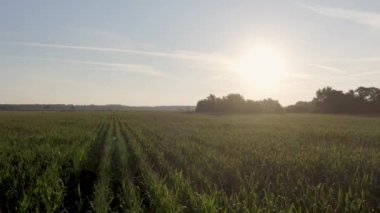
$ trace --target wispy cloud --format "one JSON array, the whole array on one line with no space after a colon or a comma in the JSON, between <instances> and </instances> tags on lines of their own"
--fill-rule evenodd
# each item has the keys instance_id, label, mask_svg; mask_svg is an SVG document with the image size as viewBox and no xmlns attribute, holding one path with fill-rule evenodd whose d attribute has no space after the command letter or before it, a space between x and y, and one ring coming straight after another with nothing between
<instances>
[{"instance_id":1,"label":"wispy cloud","mask_svg":"<svg viewBox=\"0 0 380 213\"><path fill-rule=\"evenodd\" d=\"M349 81L356 80L360 78L366 79L374 77L380 77L380 70L371 70L367 71L355 70L349 69L351 70L346 70L346 69L324 64L323 62L334 62L336 61L321 60L310 62L306 62L301 65L303 71L309 67L319 69L322 71L324 70L326 72L302 73L301 75L297 74L288 76L290 80L289 83L291 85L311 85L326 84L326 82L332 82L332 83ZM355 59L340 59L347 61L355 60ZM364 58L360 59L356 59L357 60L362 60L366 61L368 58ZM294 78L299 79L296 81L294 81Z\"/></svg>"},{"instance_id":2,"label":"wispy cloud","mask_svg":"<svg viewBox=\"0 0 380 213\"><path fill-rule=\"evenodd\" d=\"M380 74L380 70L374 70L372 71L368 71L351 73L343 75L335 76L331 77L330 75L329 77L323 76L321 74L320 78L315 78L308 80L300 82L292 82L289 84L295 85L299 85L303 84L312 85L330 82L338 82L360 78L372 76L379 76Z\"/></svg>"},{"instance_id":3,"label":"wispy cloud","mask_svg":"<svg viewBox=\"0 0 380 213\"><path fill-rule=\"evenodd\" d=\"M354 73L346 77L362 77L376 75L380 75L380 70L376 70L372 71L368 71L359 73Z\"/></svg>"},{"instance_id":4,"label":"wispy cloud","mask_svg":"<svg viewBox=\"0 0 380 213\"><path fill-rule=\"evenodd\" d=\"M300 80L301 79L308 79L321 77L323 75L318 74L302 73L289 72L284 75L288 80L294 81L294 79Z\"/></svg>"},{"instance_id":5,"label":"wispy cloud","mask_svg":"<svg viewBox=\"0 0 380 213\"><path fill-rule=\"evenodd\" d=\"M320 79L318 82L318 80L314 83L329 82L327 81L337 82L342 81L355 79L364 77L375 76L379 76L380 74L380 70L375 70L371 71L357 72L345 75L338 76L329 78Z\"/></svg>"},{"instance_id":6,"label":"wispy cloud","mask_svg":"<svg viewBox=\"0 0 380 213\"><path fill-rule=\"evenodd\" d=\"M338 74L345 74L346 72L341 69L335 67L319 64L308 64L308 65L319 69L326 70L330 72L332 72Z\"/></svg>"},{"instance_id":7,"label":"wispy cloud","mask_svg":"<svg viewBox=\"0 0 380 213\"><path fill-rule=\"evenodd\" d=\"M102 62L94 61L72 60L60 59L48 58L44 58L22 57L17 57L19 58L31 60L35 60L51 62L65 63L72 64L94 65L95 66L108 67L105 71L118 72L130 72L135 73L152 76L159 77L167 77L164 73L152 67L144 65L133 64L121 63L116 63Z\"/></svg>"},{"instance_id":8,"label":"wispy cloud","mask_svg":"<svg viewBox=\"0 0 380 213\"><path fill-rule=\"evenodd\" d=\"M303 7L319 14L322 15L330 17L348 20L374 28L380 28L380 14L378 13L362 11L355 10L349 9L337 8L327 7L317 6L303 5Z\"/></svg>"},{"instance_id":9,"label":"wispy cloud","mask_svg":"<svg viewBox=\"0 0 380 213\"><path fill-rule=\"evenodd\" d=\"M360 58L339 58L325 59L321 59L318 61L329 62L352 62L356 63L375 62L380 62L380 57L362 57Z\"/></svg>"},{"instance_id":10,"label":"wispy cloud","mask_svg":"<svg viewBox=\"0 0 380 213\"><path fill-rule=\"evenodd\" d=\"M47 43L24 42L12 41L8 41L3 43L22 46L38 47L47 48L70 49L91 51L110 52L130 54L134 54L146 56L159 57L178 59L187 60L194 60L208 62L223 64L228 64L230 61L226 58L219 55L207 53L190 51L173 51L169 52L155 51L150 51L130 49L115 48L101 47L88 46L59 44Z\"/></svg>"}]
</instances>

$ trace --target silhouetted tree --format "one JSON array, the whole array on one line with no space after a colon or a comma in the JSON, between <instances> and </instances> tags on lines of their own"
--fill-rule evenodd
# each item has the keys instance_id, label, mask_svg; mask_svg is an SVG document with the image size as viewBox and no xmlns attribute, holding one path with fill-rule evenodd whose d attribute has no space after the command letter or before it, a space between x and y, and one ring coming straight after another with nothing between
<instances>
[{"instance_id":1,"label":"silhouetted tree","mask_svg":"<svg viewBox=\"0 0 380 213\"><path fill-rule=\"evenodd\" d=\"M239 94L230 94L221 98L218 98L214 95L210 95L205 99L198 101L196 109L196 112L218 112L239 113L258 113L262 112L275 113L282 112L282 108L278 101L270 99L265 99L261 101L245 100L243 96Z\"/></svg>"},{"instance_id":2,"label":"silhouetted tree","mask_svg":"<svg viewBox=\"0 0 380 213\"><path fill-rule=\"evenodd\" d=\"M219 98L211 94L205 99L201 100L197 103L196 112L226 112L239 113L243 112L250 113L260 113L262 112L267 113L294 112L308 113L312 112L327 113L380 113L380 89L375 87L364 87L360 86L355 90L350 90L345 93L342 91L333 89L332 87L326 87L317 90L315 98L310 102L300 101L293 105L283 108L278 101L271 99L265 99L260 101L246 100L239 94L230 94L221 98Z\"/></svg>"},{"instance_id":3,"label":"silhouetted tree","mask_svg":"<svg viewBox=\"0 0 380 213\"><path fill-rule=\"evenodd\" d=\"M275 100L268 98L270 99L265 99L258 102L260 103L262 112L269 113L278 113L282 112L282 108L280 104L277 100Z\"/></svg>"},{"instance_id":4,"label":"silhouetted tree","mask_svg":"<svg viewBox=\"0 0 380 213\"><path fill-rule=\"evenodd\" d=\"M294 105L286 107L286 112L310 112L333 113L380 113L380 89L373 87L360 87L355 90L350 90L345 93L341 91L332 89L331 87L324 87L326 88L319 89L316 93L316 97L310 102L298 102Z\"/></svg>"},{"instance_id":5,"label":"silhouetted tree","mask_svg":"<svg viewBox=\"0 0 380 213\"><path fill-rule=\"evenodd\" d=\"M247 100L245 103L245 112L252 113L258 113L262 112L262 109L260 103L256 101L251 100Z\"/></svg>"},{"instance_id":6,"label":"silhouetted tree","mask_svg":"<svg viewBox=\"0 0 380 213\"><path fill-rule=\"evenodd\" d=\"M369 88L364 87L360 87L356 89L355 92L356 93L358 98L361 100L368 102L374 102L380 98L380 89L373 87L367 87Z\"/></svg>"},{"instance_id":7,"label":"silhouetted tree","mask_svg":"<svg viewBox=\"0 0 380 213\"><path fill-rule=\"evenodd\" d=\"M245 102L244 97L239 94L230 94L222 98L223 102L223 105L226 112L244 112L244 108Z\"/></svg>"},{"instance_id":8,"label":"silhouetted tree","mask_svg":"<svg viewBox=\"0 0 380 213\"><path fill-rule=\"evenodd\" d=\"M285 108L286 113L287 112L298 113L311 113L316 111L314 102L299 101L295 103L297 104L291 105Z\"/></svg>"},{"instance_id":9,"label":"silhouetted tree","mask_svg":"<svg viewBox=\"0 0 380 213\"><path fill-rule=\"evenodd\" d=\"M318 112L335 113L340 113L345 111L346 105L345 94L341 91L335 90L330 87L324 87L326 88L319 89L316 93L316 98L314 98L313 102L315 103Z\"/></svg>"},{"instance_id":10,"label":"silhouetted tree","mask_svg":"<svg viewBox=\"0 0 380 213\"><path fill-rule=\"evenodd\" d=\"M380 112L380 89L375 87L360 87L355 90L355 95L360 106L359 107L361 112L370 113Z\"/></svg>"}]
</instances>

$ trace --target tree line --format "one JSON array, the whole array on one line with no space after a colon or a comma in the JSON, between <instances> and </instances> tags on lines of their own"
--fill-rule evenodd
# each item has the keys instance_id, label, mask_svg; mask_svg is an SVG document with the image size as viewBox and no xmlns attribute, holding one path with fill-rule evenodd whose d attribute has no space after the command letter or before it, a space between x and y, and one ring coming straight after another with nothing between
<instances>
[{"instance_id":1,"label":"tree line","mask_svg":"<svg viewBox=\"0 0 380 213\"><path fill-rule=\"evenodd\" d=\"M292 112L308 112L331 113L351 113L355 114L360 113L380 113L380 89L375 87L363 87L361 86L354 90L350 90L347 92L336 90L330 87L327 87L320 89L316 92L316 97L312 101L308 102L298 102L295 104L287 107L285 111Z\"/></svg>"},{"instance_id":2,"label":"tree line","mask_svg":"<svg viewBox=\"0 0 380 213\"><path fill-rule=\"evenodd\" d=\"M239 94L230 94L226 96L219 98L212 94L205 99L198 101L196 108L196 112L219 112L242 113L263 113L261 112L270 113L278 113L282 112L283 108L277 100L270 99L266 99L259 101L245 100L243 96Z\"/></svg>"},{"instance_id":3,"label":"tree line","mask_svg":"<svg viewBox=\"0 0 380 213\"><path fill-rule=\"evenodd\" d=\"M347 92L336 90L331 87L326 87L317 90L316 95L311 101L300 101L293 105L291 105L283 108L277 100L270 99L266 99L258 101L249 100L245 100L241 94L232 94L219 98L211 94L205 99L198 101L196 108L196 112L217 112L240 113L278 113L282 112L305 113L345 113L349 114L368 113L380 113L380 89L375 87L363 87L361 86L354 90L350 90Z\"/></svg>"}]
</instances>

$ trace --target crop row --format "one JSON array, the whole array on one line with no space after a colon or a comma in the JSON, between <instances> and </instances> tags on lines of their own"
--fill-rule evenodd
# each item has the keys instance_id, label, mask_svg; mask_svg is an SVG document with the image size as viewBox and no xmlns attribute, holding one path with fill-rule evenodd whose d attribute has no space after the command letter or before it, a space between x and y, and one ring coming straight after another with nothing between
<instances>
[{"instance_id":1,"label":"crop row","mask_svg":"<svg viewBox=\"0 0 380 213\"><path fill-rule=\"evenodd\" d=\"M113 113L24 113L0 114L0 212L200 212L260 212L264 211L321 212L367 212L380 210L380 129L380 121L376 119L338 116L292 115L250 115L224 116L153 112Z\"/></svg>"}]
</instances>

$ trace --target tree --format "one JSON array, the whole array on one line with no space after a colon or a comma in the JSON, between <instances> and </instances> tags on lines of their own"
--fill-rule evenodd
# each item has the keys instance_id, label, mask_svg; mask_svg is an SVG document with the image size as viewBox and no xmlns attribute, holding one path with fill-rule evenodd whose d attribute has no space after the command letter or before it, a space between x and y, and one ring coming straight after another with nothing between
<instances>
[{"instance_id":1,"label":"tree","mask_svg":"<svg viewBox=\"0 0 380 213\"><path fill-rule=\"evenodd\" d=\"M297 104L291 105L285 108L286 113L287 112L298 113L308 113L315 112L315 106L314 102L299 101L295 103Z\"/></svg>"},{"instance_id":2,"label":"tree","mask_svg":"<svg viewBox=\"0 0 380 213\"><path fill-rule=\"evenodd\" d=\"M261 106L259 102L251 100L247 100L245 104L245 112L252 113L258 113L262 112Z\"/></svg>"},{"instance_id":3,"label":"tree","mask_svg":"<svg viewBox=\"0 0 380 213\"><path fill-rule=\"evenodd\" d=\"M265 99L261 101L245 100L243 96L239 94L232 93L225 96L221 98L217 98L216 96L211 94L205 99L198 101L196 108L196 112L217 112L240 113L258 113L262 112L275 113L282 112L282 108L278 101L270 99Z\"/></svg>"},{"instance_id":4,"label":"tree","mask_svg":"<svg viewBox=\"0 0 380 213\"><path fill-rule=\"evenodd\" d=\"M319 89L316 93L316 97L313 101L317 107L318 112L337 113L341 113L339 112L345 111L345 94L341 91L335 90L330 87L324 87L326 88Z\"/></svg>"},{"instance_id":5,"label":"tree","mask_svg":"<svg viewBox=\"0 0 380 213\"><path fill-rule=\"evenodd\" d=\"M316 96L313 100L316 106L316 110L319 112L336 113L376 113L380 112L380 89L373 87L360 87L355 90L349 90L346 94L341 91L335 90L330 87L326 87L321 89L316 92Z\"/></svg>"},{"instance_id":6,"label":"tree","mask_svg":"<svg viewBox=\"0 0 380 213\"><path fill-rule=\"evenodd\" d=\"M259 102L261 106L261 111L267 113L281 113L282 111L282 107L278 101L268 98L270 99L265 99Z\"/></svg>"},{"instance_id":7,"label":"tree","mask_svg":"<svg viewBox=\"0 0 380 213\"><path fill-rule=\"evenodd\" d=\"M228 112L244 112L245 99L239 94L230 94L224 97L223 98L225 109Z\"/></svg>"}]
</instances>

